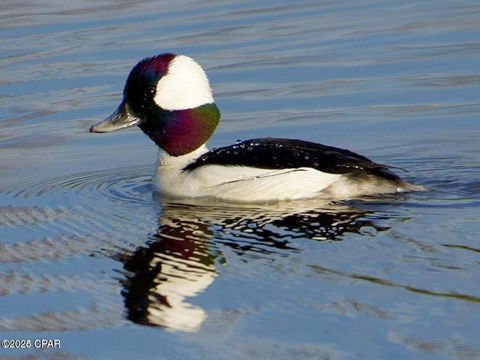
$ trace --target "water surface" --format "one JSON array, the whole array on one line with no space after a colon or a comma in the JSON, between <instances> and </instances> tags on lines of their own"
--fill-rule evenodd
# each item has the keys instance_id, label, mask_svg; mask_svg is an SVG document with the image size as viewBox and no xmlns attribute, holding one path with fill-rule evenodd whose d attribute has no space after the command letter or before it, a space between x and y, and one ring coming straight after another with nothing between
<instances>
[{"instance_id":1,"label":"water surface","mask_svg":"<svg viewBox=\"0 0 480 360\"><path fill-rule=\"evenodd\" d=\"M1 356L59 358L254 359L476 359L480 357L479 225L480 217L479 105L480 81L480 6L474 1L361 1L356 3L331 1L210 1L163 3L148 1L69 2L3 1L0 11L0 295L0 329L2 339L61 339L60 350L0 349ZM212 148L250 137L275 136L305 139L351 149L377 161L408 169L407 180L429 187L428 192L331 204L314 200L254 206L194 201L164 201L155 195L151 181L157 149L137 128L109 135L90 135L87 128L113 111L120 99L126 74L140 58L167 51L191 55L206 67L222 114L222 124L210 143Z\"/></svg>"}]
</instances>

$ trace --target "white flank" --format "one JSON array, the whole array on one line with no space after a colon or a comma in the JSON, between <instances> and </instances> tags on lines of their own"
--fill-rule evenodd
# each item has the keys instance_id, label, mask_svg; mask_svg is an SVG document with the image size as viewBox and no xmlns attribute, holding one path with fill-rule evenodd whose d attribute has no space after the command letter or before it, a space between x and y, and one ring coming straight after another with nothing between
<instances>
[{"instance_id":1,"label":"white flank","mask_svg":"<svg viewBox=\"0 0 480 360\"><path fill-rule=\"evenodd\" d=\"M285 200L294 200L311 198L330 199L343 199L356 198L367 195L383 194L423 189L402 181L398 182L392 182L377 176L365 174L355 176L325 173L311 168L283 169L276 170L239 166L204 165L192 171L181 171L184 167L206 152L207 148L203 145L192 153L176 157L161 152L156 175L156 184L159 192L165 195L173 197L187 197L192 198L207 197L236 202L267 202Z\"/></svg>"},{"instance_id":2,"label":"white flank","mask_svg":"<svg viewBox=\"0 0 480 360\"><path fill-rule=\"evenodd\" d=\"M183 55L178 55L170 62L167 74L161 78L157 84L156 93L154 99L157 105L166 110L178 110L191 109L206 104L213 103L214 101L212 93L207 76L201 66L191 58Z\"/></svg>"},{"instance_id":3,"label":"white flank","mask_svg":"<svg viewBox=\"0 0 480 360\"><path fill-rule=\"evenodd\" d=\"M165 153L160 156L156 177L156 183L160 192L168 196L179 197L211 197L224 200L243 202L257 202L309 198L318 196L320 192L340 179L340 175L325 173L309 168L273 170L239 166L206 165L189 172L183 172L182 168L208 150L203 146L194 152L183 156L173 157Z\"/></svg>"}]
</instances>

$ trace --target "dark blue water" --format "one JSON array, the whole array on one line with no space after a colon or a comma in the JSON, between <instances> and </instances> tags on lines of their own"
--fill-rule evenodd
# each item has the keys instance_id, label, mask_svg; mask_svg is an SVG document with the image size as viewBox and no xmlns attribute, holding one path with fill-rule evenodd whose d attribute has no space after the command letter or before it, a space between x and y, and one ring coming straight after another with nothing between
<instances>
[{"instance_id":1,"label":"dark blue water","mask_svg":"<svg viewBox=\"0 0 480 360\"><path fill-rule=\"evenodd\" d=\"M480 6L474 1L298 1L243 1L109 2L6 1L0 7L0 339L60 339L61 348L0 349L0 356L26 358L181 359L480 359L480 236L480 97ZM151 180L158 150L138 129L100 136L87 133L89 127L115 110L129 69L142 57L168 51L192 56L207 69L223 121L210 144L212 148L250 137L273 136L299 138L347 148L380 162L407 169L406 179L428 187L430 191L402 196L328 204L313 200L261 206L233 205L193 201L164 202L155 196Z\"/></svg>"}]
</instances>

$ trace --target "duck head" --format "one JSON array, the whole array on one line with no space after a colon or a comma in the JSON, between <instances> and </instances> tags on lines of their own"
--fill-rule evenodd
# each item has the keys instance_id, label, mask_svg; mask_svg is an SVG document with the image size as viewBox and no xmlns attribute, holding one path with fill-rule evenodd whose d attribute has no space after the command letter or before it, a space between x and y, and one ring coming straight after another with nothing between
<instances>
[{"instance_id":1,"label":"duck head","mask_svg":"<svg viewBox=\"0 0 480 360\"><path fill-rule=\"evenodd\" d=\"M115 131L137 125L160 147L170 155L177 156L188 154L207 142L217 127L220 119L220 113L215 104L207 76L201 66L191 58L186 56L167 53L143 59L131 70L124 87L123 100L115 112L104 120L91 127L89 132L100 133Z\"/></svg>"}]
</instances>

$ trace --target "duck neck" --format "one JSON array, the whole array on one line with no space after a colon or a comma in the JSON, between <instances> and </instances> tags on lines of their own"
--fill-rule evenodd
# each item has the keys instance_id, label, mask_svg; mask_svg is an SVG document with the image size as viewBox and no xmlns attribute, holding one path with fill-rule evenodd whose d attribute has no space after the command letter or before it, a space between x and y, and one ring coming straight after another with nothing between
<instances>
[{"instance_id":1,"label":"duck neck","mask_svg":"<svg viewBox=\"0 0 480 360\"><path fill-rule=\"evenodd\" d=\"M200 106L192 109L180 110L166 110L158 108L153 117L138 126L161 148L171 156L180 156L191 153L205 144L212 135L219 123L220 117L220 113L215 103Z\"/></svg>"}]
</instances>

